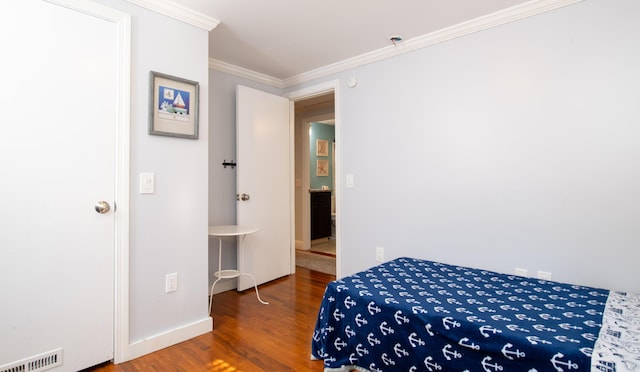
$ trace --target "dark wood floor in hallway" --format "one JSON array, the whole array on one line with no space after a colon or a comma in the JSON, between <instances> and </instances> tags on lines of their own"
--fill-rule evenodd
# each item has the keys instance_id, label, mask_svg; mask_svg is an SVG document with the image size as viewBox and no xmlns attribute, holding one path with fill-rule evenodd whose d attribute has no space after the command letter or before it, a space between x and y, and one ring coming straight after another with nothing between
<instances>
[{"instance_id":1,"label":"dark wood floor in hallway","mask_svg":"<svg viewBox=\"0 0 640 372\"><path fill-rule=\"evenodd\" d=\"M296 274L270 282L259 287L261 298L271 304L263 305L258 302L253 289L242 292L228 291L214 296L212 314L214 318L214 331L176 345L119 365L106 364L89 370L95 372L170 371L247 372L262 371L323 371L323 362L310 360L311 339L317 315L326 284L335 278L335 276L298 267Z\"/></svg>"}]
</instances>

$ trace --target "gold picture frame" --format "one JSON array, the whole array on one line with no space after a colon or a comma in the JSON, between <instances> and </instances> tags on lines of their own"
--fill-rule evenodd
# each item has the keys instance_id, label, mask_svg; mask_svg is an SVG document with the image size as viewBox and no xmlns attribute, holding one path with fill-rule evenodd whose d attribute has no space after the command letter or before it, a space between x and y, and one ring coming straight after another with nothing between
<instances>
[{"instance_id":1,"label":"gold picture frame","mask_svg":"<svg viewBox=\"0 0 640 372\"><path fill-rule=\"evenodd\" d=\"M328 156L329 153L328 142L327 140L317 139L316 144L316 156Z\"/></svg>"},{"instance_id":2,"label":"gold picture frame","mask_svg":"<svg viewBox=\"0 0 640 372\"><path fill-rule=\"evenodd\" d=\"M316 170L316 176L329 176L329 161L326 159L317 159Z\"/></svg>"}]
</instances>

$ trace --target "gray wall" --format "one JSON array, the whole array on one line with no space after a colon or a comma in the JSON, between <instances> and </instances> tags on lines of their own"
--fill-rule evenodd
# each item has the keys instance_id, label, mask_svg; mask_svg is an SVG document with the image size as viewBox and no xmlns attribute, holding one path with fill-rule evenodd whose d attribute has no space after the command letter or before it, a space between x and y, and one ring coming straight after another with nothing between
<instances>
[{"instance_id":1,"label":"gray wall","mask_svg":"<svg viewBox=\"0 0 640 372\"><path fill-rule=\"evenodd\" d=\"M209 121L209 225L227 225L236 223L236 170L229 167L225 168L221 165L225 160L229 161L236 160L236 113L235 108L237 85L242 85L280 95L283 90L215 70L209 70L209 76L210 94L209 107L212 114ZM222 269L237 269L237 262L236 241L231 238L223 239L222 254ZM219 242L217 238L209 238L209 286L215 279L214 274L218 268L218 250ZM236 287L236 279L220 281L216 286L215 294Z\"/></svg>"},{"instance_id":2,"label":"gray wall","mask_svg":"<svg viewBox=\"0 0 640 372\"><path fill-rule=\"evenodd\" d=\"M640 107L640 42L639 3L634 0L586 0L586 1L286 89L286 93L338 78L342 80L337 138L341 147L340 170L342 273L347 275L376 264L375 246L385 247L386 258L412 256L510 273L517 267L528 269L531 276L538 270L551 271L555 280L617 289L639 290L640 276L634 265L640 261ZM210 158L211 180L210 222L234 222L235 201L220 201L216 188L234 194L235 179L217 163L235 154L233 84L243 79L212 71L212 120L211 155L222 146L230 150ZM355 188L344 188L345 174L354 174ZM351 75L360 81L353 90L343 83ZM251 86L276 93L276 89L245 82Z\"/></svg>"},{"instance_id":3,"label":"gray wall","mask_svg":"<svg viewBox=\"0 0 640 372\"><path fill-rule=\"evenodd\" d=\"M374 264L374 246L385 246L387 258L408 255L510 272L514 266L551 271L556 279L606 287L638 289L639 276L632 266L639 259L639 136L640 44L636 41L640 26L635 20L640 4L632 0L588 0L581 3L329 77L323 81L357 75L360 81L356 89L342 88L341 105L342 175L355 174L356 188L341 189L343 273L348 274ZM206 32L117 0L101 2L133 14L132 95L131 336L132 342L206 317L206 263L216 268L215 241L206 241L206 225L235 222L235 171L221 168L221 160L235 158L235 87L238 83L279 94L279 89L207 69ZM190 141L146 135L148 70L156 70L201 82L200 140ZM169 27L175 31L166 36L186 44L180 55L155 48L158 33ZM153 196L136 194L139 172L156 172L158 193ZM164 274L178 271L181 290L172 297L163 293ZM379 168L390 173L385 182L378 179ZM235 268L235 252L230 248L229 264Z\"/></svg>"},{"instance_id":4,"label":"gray wall","mask_svg":"<svg viewBox=\"0 0 640 372\"><path fill-rule=\"evenodd\" d=\"M341 149L341 219L342 273L347 275L375 264L375 246L385 247L387 259L406 255L512 273L515 267L553 272L553 279L610 288L639 290L640 276L635 267L640 260L640 108L640 44L637 39L640 34L640 3L634 0L590 0L480 32L288 89L292 91L328 80L358 76L359 84L353 89L342 86L338 130ZM354 174L355 188L344 188L345 174Z\"/></svg>"},{"instance_id":5,"label":"gray wall","mask_svg":"<svg viewBox=\"0 0 640 372\"><path fill-rule=\"evenodd\" d=\"M207 318L207 207L208 203L207 182L208 121L209 109L207 105L209 93L208 76L208 35L206 31L122 1L112 0L100 0L104 4L128 13L132 15L131 123L131 190L130 241L130 341L136 342ZM148 135L149 70L168 74L199 82L200 86L200 127L198 140L191 140ZM156 192L152 195L142 195L137 192L139 173L155 172ZM165 274L177 272L179 276L178 292L168 294L164 292ZM180 54L171 48L160 48L159 37L163 38L162 45L180 45Z\"/></svg>"},{"instance_id":6,"label":"gray wall","mask_svg":"<svg viewBox=\"0 0 640 372\"><path fill-rule=\"evenodd\" d=\"M207 318L207 215L208 195L207 190L208 112L208 32L159 14L117 1L108 2L132 15L131 172L130 302L130 340L135 341ZM191 140L147 135L149 70L168 74L200 82L199 140ZM156 181L156 193L152 195L138 194L138 177L140 172L154 172ZM179 274L179 291L169 295L164 292L165 274L174 272ZM180 53L170 48L159 48L158 35L163 37L163 44L180 45Z\"/></svg>"}]
</instances>

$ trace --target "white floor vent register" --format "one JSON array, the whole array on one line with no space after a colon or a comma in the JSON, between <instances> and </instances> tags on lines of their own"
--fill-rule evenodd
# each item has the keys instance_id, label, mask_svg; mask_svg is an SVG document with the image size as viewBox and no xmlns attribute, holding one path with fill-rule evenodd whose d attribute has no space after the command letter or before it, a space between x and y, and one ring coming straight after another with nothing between
<instances>
[{"instance_id":1,"label":"white floor vent register","mask_svg":"<svg viewBox=\"0 0 640 372\"><path fill-rule=\"evenodd\" d=\"M30 357L14 362L0 366L0 372L36 372L45 371L62 365L62 348L60 348L55 350Z\"/></svg>"}]
</instances>

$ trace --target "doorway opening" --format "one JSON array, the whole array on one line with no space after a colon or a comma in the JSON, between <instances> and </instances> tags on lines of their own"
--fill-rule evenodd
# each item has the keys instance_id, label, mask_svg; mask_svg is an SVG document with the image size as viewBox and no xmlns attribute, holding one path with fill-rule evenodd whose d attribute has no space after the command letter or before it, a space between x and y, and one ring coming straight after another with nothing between
<instances>
[{"instance_id":1,"label":"doorway opening","mask_svg":"<svg viewBox=\"0 0 640 372\"><path fill-rule=\"evenodd\" d=\"M330 274L336 274L337 238L337 220L336 153L336 130L335 90L303 98L294 102L295 124L294 129L295 153L295 265Z\"/></svg>"}]
</instances>

